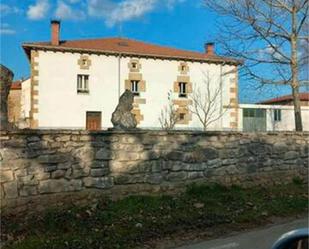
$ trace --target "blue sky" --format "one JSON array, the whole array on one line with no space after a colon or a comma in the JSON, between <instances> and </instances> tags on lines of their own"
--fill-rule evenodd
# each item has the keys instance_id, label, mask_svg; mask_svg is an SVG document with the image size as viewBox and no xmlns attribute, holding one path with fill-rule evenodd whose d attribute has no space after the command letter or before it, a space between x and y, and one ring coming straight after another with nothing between
<instances>
[{"instance_id":1,"label":"blue sky","mask_svg":"<svg viewBox=\"0 0 309 249\"><path fill-rule=\"evenodd\" d=\"M203 51L205 42L212 41L217 34L216 24L221 17L203 7L202 0L21 0L2 0L0 5L1 17L0 31L1 37L1 63L13 70L15 74L15 79L29 76L29 64L21 46L22 42L45 41L50 40L50 19L55 18L61 19L61 39L75 39L107 37L120 35L148 42L196 51ZM253 102L258 100L289 93L289 88L280 88L268 87L258 91L241 79L240 84L240 97L242 102ZM216 52L220 53L219 47Z\"/></svg>"}]
</instances>

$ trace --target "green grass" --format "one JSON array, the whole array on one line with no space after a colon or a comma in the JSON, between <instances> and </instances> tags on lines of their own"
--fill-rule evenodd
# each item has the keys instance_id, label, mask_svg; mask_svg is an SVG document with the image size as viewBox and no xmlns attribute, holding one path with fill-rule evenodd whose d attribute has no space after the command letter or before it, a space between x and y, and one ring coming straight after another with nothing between
<instances>
[{"instance_id":1,"label":"green grass","mask_svg":"<svg viewBox=\"0 0 309 249\"><path fill-rule=\"evenodd\" d=\"M131 196L115 202L107 200L103 200L95 206L90 206L81 208L75 207L64 209L50 209L43 214L30 217L26 219L10 217L2 217L2 233L10 236L16 242L8 243L5 248L23 249L42 248L53 248L57 249L68 248L102 248L106 249L117 248L136 248L152 238L158 239L184 231L194 231L226 224L235 224L235 226L248 223L253 224L260 224L272 216L290 216L308 211L308 203L307 186L296 180L290 184L264 188L256 187L249 189L234 186L229 188L218 185L192 185L188 187L187 191L177 196Z\"/></svg>"}]
</instances>

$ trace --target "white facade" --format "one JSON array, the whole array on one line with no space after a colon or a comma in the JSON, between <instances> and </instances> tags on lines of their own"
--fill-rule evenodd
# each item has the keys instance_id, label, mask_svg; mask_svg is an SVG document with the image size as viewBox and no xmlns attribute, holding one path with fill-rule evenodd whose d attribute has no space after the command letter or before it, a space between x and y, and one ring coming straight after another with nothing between
<instances>
[{"instance_id":1,"label":"white facade","mask_svg":"<svg viewBox=\"0 0 309 249\"><path fill-rule=\"evenodd\" d=\"M177 60L125 57L119 57L114 55L92 54L85 54L91 62L89 69L82 69L78 63L83 54L77 53L38 50L38 54L33 61L37 63L36 69L39 73L33 77L38 83L33 89L38 92L37 100L35 106L38 111L34 114L34 118L38 120L38 128L55 128L86 129L86 111L102 112L101 129L112 127L111 116L117 105L119 97L125 90L125 81L129 79L130 69L128 65L131 59L137 59L141 66L140 73L145 83L146 90L140 93L140 98L145 99L146 103L139 106L143 119L137 127L144 128L160 128L159 118L161 111L168 102L168 93L172 92L172 99L178 99L178 94L172 91L174 83L180 75L179 66L182 61ZM230 113L232 109L223 107L229 105L232 98L237 99L237 92L231 93L230 89L233 84L237 83L237 65L225 65L218 63L213 63L186 61L189 70L187 74L190 78L194 89L202 87L205 80L205 74L209 74L212 89L222 86L222 91L217 99L215 116L224 113L224 115L210 126L210 130L230 130L231 117ZM89 93L77 93L77 74L89 75ZM192 120L186 125L176 125L176 128L187 129L202 129L202 125L196 116L192 114ZM25 103L23 112L27 113L29 106ZM28 99L23 101L28 104Z\"/></svg>"},{"instance_id":2,"label":"white facade","mask_svg":"<svg viewBox=\"0 0 309 249\"><path fill-rule=\"evenodd\" d=\"M30 118L31 100L31 82L30 78L22 82L21 87L22 87L21 100L21 114L20 116L22 120L29 120Z\"/></svg>"},{"instance_id":3,"label":"white facade","mask_svg":"<svg viewBox=\"0 0 309 249\"><path fill-rule=\"evenodd\" d=\"M252 104L239 104L239 126L238 128L241 132L243 129L243 109L261 109L266 110L266 131L295 131L294 112L294 107L290 105L272 105ZM302 106L301 108L303 127L303 131L309 131L309 106ZM281 120L275 121L274 114L274 110L281 110Z\"/></svg>"}]
</instances>

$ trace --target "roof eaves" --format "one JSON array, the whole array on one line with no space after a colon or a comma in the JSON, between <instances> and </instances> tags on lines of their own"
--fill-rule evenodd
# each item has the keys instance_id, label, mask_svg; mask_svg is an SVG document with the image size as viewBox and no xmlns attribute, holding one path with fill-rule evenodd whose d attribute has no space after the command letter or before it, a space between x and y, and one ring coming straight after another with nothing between
<instances>
[{"instance_id":1,"label":"roof eaves","mask_svg":"<svg viewBox=\"0 0 309 249\"><path fill-rule=\"evenodd\" d=\"M24 49L28 57L29 57L30 54L28 50L32 48L37 49L56 51L82 52L89 53L105 54L118 55L135 56L148 57L155 58L174 59L189 60L193 61L206 62L219 63L219 64L223 63L237 65L242 65L243 61L235 59L221 58L216 59L214 58L199 58L183 56L177 56L165 55L155 54L139 53L127 52L117 51L103 50L95 49L73 48L58 46L45 45L30 43L24 43L22 46Z\"/></svg>"}]
</instances>

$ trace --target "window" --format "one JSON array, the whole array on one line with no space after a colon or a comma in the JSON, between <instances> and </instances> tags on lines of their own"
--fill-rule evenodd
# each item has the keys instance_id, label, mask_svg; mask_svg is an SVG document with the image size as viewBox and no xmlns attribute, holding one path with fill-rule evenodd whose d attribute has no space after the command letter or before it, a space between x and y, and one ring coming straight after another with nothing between
<instances>
[{"instance_id":1,"label":"window","mask_svg":"<svg viewBox=\"0 0 309 249\"><path fill-rule=\"evenodd\" d=\"M274 121L281 121L281 110L279 109L275 109L274 112Z\"/></svg>"},{"instance_id":2,"label":"window","mask_svg":"<svg viewBox=\"0 0 309 249\"><path fill-rule=\"evenodd\" d=\"M247 108L243 110L243 117L258 118L264 118L266 114L265 110L263 109L252 109Z\"/></svg>"},{"instance_id":3,"label":"window","mask_svg":"<svg viewBox=\"0 0 309 249\"><path fill-rule=\"evenodd\" d=\"M87 66L87 59L82 59L82 64L83 66Z\"/></svg>"},{"instance_id":4,"label":"window","mask_svg":"<svg viewBox=\"0 0 309 249\"><path fill-rule=\"evenodd\" d=\"M136 96L139 96L139 90L138 86L139 82L138 80L132 80L131 83L131 89L132 93Z\"/></svg>"},{"instance_id":5,"label":"window","mask_svg":"<svg viewBox=\"0 0 309 249\"><path fill-rule=\"evenodd\" d=\"M132 68L135 69L137 68L137 63L136 62L132 62Z\"/></svg>"},{"instance_id":6,"label":"window","mask_svg":"<svg viewBox=\"0 0 309 249\"><path fill-rule=\"evenodd\" d=\"M186 84L187 83L181 82L179 84L179 97L187 97L187 93Z\"/></svg>"},{"instance_id":7,"label":"window","mask_svg":"<svg viewBox=\"0 0 309 249\"><path fill-rule=\"evenodd\" d=\"M185 114L184 113L180 113L179 116L179 120L184 120L185 118Z\"/></svg>"},{"instance_id":8,"label":"window","mask_svg":"<svg viewBox=\"0 0 309 249\"><path fill-rule=\"evenodd\" d=\"M89 93L89 75L77 75L77 93Z\"/></svg>"}]
</instances>

